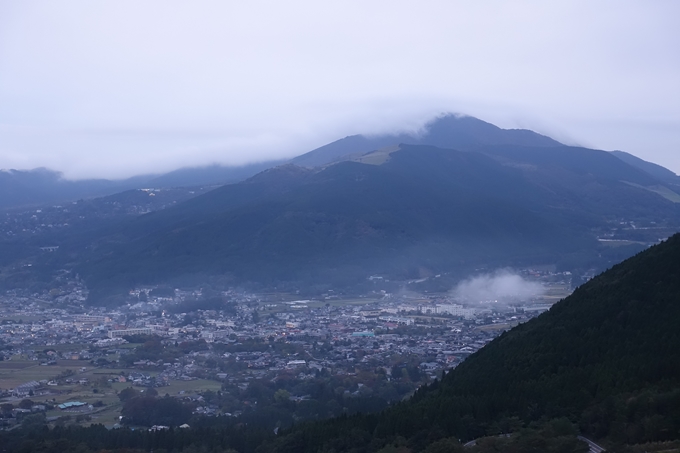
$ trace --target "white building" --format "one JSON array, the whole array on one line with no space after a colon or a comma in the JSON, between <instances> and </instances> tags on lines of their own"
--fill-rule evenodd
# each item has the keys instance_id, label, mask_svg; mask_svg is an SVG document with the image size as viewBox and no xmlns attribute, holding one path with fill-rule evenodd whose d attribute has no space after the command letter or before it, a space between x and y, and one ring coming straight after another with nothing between
<instances>
[{"instance_id":1,"label":"white building","mask_svg":"<svg viewBox=\"0 0 680 453\"><path fill-rule=\"evenodd\" d=\"M108 334L109 338L114 338L135 335L152 335L154 332L154 330L150 328L131 328L133 329L113 330L109 331Z\"/></svg>"},{"instance_id":2,"label":"white building","mask_svg":"<svg viewBox=\"0 0 680 453\"><path fill-rule=\"evenodd\" d=\"M393 316L381 316L380 315L379 320L392 323L411 325L414 323L414 319L412 318Z\"/></svg>"},{"instance_id":3,"label":"white building","mask_svg":"<svg viewBox=\"0 0 680 453\"><path fill-rule=\"evenodd\" d=\"M466 308L461 305L455 304L440 304L436 306L436 313L450 314L450 315L463 317L466 319L472 319L476 317L478 310L473 308Z\"/></svg>"},{"instance_id":4,"label":"white building","mask_svg":"<svg viewBox=\"0 0 680 453\"><path fill-rule=\"evenodd\" d=\"M74 317L74 322L91 323L101 323L110 322L111 320L112 319L106 316L83 315L77 315L75 316Z\"/></svg>"}]
</instances>

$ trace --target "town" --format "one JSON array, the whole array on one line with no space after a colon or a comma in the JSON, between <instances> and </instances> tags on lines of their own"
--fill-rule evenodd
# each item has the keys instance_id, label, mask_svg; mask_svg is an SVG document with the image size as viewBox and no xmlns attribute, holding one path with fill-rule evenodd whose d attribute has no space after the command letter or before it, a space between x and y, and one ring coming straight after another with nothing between
<instances>
[{"instance_id":1,"label":"town","mask_svg":"<svg viewBox=\"0 0 680 453\"><path fill-rule=\"evenodd\" d=\"M43 414L49 423L102 423L109 427L120 426L126 394L166 395L189 404L193 415L239 417L253 413L270 403L285 401L290 411L290 421L378 409L409 396L420 386L435 380L503 332L545 311L570 292L570 273L524 270L523 276L543 285L544 293L524 300L461 301L446 293L424 294L408 291L392 294L380 289L364 296L350 297L330 290L316 298L298 299L295 294L251 293L234 289L218 291L211 288L177 289L166 287L142 287L130 291L127 304L116 308L86 307L87 290L80 280L64 274L61 287L40 293L12 290L0 296L3 312L0 316L0 394L2 425L9 429L31 414Z\"/></svg>"}]
</instances>

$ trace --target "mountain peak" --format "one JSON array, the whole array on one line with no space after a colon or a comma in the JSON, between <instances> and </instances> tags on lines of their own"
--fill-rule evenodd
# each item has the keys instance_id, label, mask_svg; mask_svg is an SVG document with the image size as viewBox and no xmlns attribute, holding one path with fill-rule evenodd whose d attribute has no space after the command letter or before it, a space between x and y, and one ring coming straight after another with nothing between
<instances>
[{"instance_id":1,"label":"mountain peak","mask_svg":"<svg viewBox=\"0 0 680 453\"><path fill-rule=\"evenodd\" d=\"M471 116L448 114L437 118L428 123L425 128L427 132L420 138L421 142L447 148L464 148L485 145L508 145L531 146L561 146L562 144L548 137L526 129L503 129L492 124Z\"/></svg>"},{"instance_id":2,"label":"mountain peak","mask_svg":"<svg viewBox=\"0 0 680 453\"><path fill-rule=\"evenodd\" d=\"M425 144L450 149L466 150L482 146L513 145L535 147L549 147L562 146L562 144L546 136L524 129L503 129L474 117L456 114L446 114L433 119L426 124L422 133L418 134L389 134L369 137L362 135L349 136L316 149L291 160L294 164L306 167L314 167L321 166L341 160L346 160L345 156L352 154L356 155L400 144L411 144L416 145Z\"/></svg>"}]
</instances>

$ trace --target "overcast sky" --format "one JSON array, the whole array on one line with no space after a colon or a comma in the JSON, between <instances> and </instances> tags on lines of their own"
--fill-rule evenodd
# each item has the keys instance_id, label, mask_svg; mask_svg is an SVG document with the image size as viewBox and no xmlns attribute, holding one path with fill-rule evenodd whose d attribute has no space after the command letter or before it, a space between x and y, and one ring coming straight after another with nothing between
<instances>
[{"instance_id":1,"label":"overcast sky","mask_svg":"<svg viewBox=\"0 0 680 453\"><path fill-rule=\"evenodd\" d=\"M0 167L25 169L43 166L63 171L68 178L129 176L215 162L233 164L297 155L349 134L414 130L434 115L445 112L467 113L503 127L528 127L566 142L602 149L627 151L680 172L680 1L544 1L368 1L193 1L147 0L22 1L0 0Z\"/></svg>"}]
</instances>

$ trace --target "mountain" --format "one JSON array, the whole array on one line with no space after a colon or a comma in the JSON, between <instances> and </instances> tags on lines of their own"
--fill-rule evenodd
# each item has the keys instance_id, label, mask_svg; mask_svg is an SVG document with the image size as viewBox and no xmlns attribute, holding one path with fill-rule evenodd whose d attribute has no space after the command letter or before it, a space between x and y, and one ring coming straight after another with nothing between
<instances>
[{"instance_id":1,"label":"mountain","mask_svg":"<svg viewBox=\"0 0 680 453\"><path fill-rule=\"evenodd\" d=\"M197 272L229 273L242 280L299 280L365 278L371 273L388 271L407 274L410 268L422 265L437 268L447 261L508 258L512 256L530 257L551 252L550 236L564 233L566 244L576 236L508 199L511 192L534 198L516 171L508 170L484 155L425 147L405 147L380 166L343 162L317 172L290 165L271 170L241 184L224 186L189 203L144 217L124 231L133 240L122 248L119 243L111 254L107 251L101 260L87 263L87 275L103 266L100 275L127 275L136 278ZM506 186L505 199L494 195Z\"/></svg>"},{"instance_id":2,"label":"mountain","mask_svg":"<svg viewBox=\"0 0 680 453\"><path fill-rule=\"evenodd\" d=\"M375 451L396 440L418 450L442 438L469 440L555 419L576 422L584 435L620 446L614 450L625 451L620 445L680 440L680 330L676 327L680 316L680 235L676 235L665 242L640 253L591 280L542 315L501 335L434 384L420 389L411 399L380 414L337 419L294 428L261 451L296 452L331 451Z\"/></svg>"},{"instance_id":3,"label":"mountain","mask_svg":"<svg viewBox=\"0 0 680 453\"><path fill-rule=\"evenodd\" d=\"M275 160L237 166L226 166L215 164L203 167L187 167L178 169L149 180L149 186L161 188L176 187L185 187L209 185L220 185L233 183L242 181L250 177L267 169L284 163L284 160Z\"/></svg>"},{"instance_id":4,"label":"mountain","mask_svg":"<svg viewBox=\"0 0 680 453\"><path fill-rule=\"evenodd\" d=\"M142 176L116 181L101 179L70 181L63 178L61 173L42 168L27 171L9 170L0 171L0 209L34 205L35 206L107 195L142 186L144 182L148 180L150 176Z\"/></svg>"},{"instance_id":5,"label":"mountain","mask_svg":"<svg viewBox=\"0 0 680 453\"><path fill-rule=\"evenodd\" d=\"M42 168L25 171L14 170L0 171L0 209L28 206L37 206L110 195L127 190L149 187L156 188L168 188L230 184L242 181L264 170L286 163L284 160L273 160L239 166L225 166L216 164L202 167L185 167L160 175L142 175L122 180L95 179L74 181L64 180L61 173ZM523 129L503 129L473 117L449 114L436 118L425 125L422 132L417 134L390 134L375 136L353 135L303 154L287 162L303 167L314 168L349 159L377 150L402 144L428 145L459 150L474 150L489 146L558 147L560 143L548 137ZM642 170L663 183L673 185L675 193L680 185L680 177L665 168L620 151L613 151L614 155L630 165ZM662 188L654 188L661 193L668 195L668 191Z\"/></svg>"},{"instance_id":6,"label":"mountain","mask_svg":"<svg viewBox=\"0 0 680 453\"><path fill-rule=\"evenodd\" d=\"M517 129L506 130L473 117L448 114L435 119L427 123L422 134L413 134L383 135L369 137L362 135L353 135L331 143L306 153L291 160L292 164L308 167L317 167L341 160L345 156L358 153L364 153L399 144L413 144L428 145L444 148L463 150L489 145L539 146L541 147L560 146L559 142L529 130Z\"/></svg>"},{"instance_id":7,"label":"mountain","mask_svg":"<svg viewBox=\"0 0 680 453\"><path fill-rule=\"evenodd\" d=\"M359 283L372 274L385 274L399 280L483 266L497 267L550 263L569 270L609 265L633 253L680 224L680 205L647 187L662 184L652 176L603 151L561 146L481 145L471 152L420 145L402 145L354 157L319 169L307 169L290 164L270 169L244 182L227 185L174 207L138 218L108 237L98 239L94 254L88 254L79 271L91 286L93 303L111 289L178 279L200 279L208 275L221 275L225 281L294 288L333 287ZM622 219L652 226L629 232L620 227ZM597 241L601 233L621 241L617 249Z\"/></svg>"},{"instance_id":8,"label":"mountain","mask_svg":"<svg viewBox=\"0 0 680 453\"><path fill-rule=\"evenodd\" d=\"M314 291L325 288L364 288L369 275L380 274L395 282L444 273L454 280L474 268L549 264L584 275L611 265L680 230L680 195L675 186L609 152L562 145L547 137L526 130L504 130L470 117L444 116L430 123L422 134L410 138L431 144L391 143L408 136L350 137L306 154L286 164L267 169L237 184L227 184L201 196L195 191L177 195L176 203L155 203L167 209L132 219L127 215L110 223L105 217L88 224L87 233L78 228L50 229L22 244L21 237L7 236L1 246L15 256L32 257L36 269L44 257L34 252L40 244L60 245L43 269L74 267L87 281L93 303L103 303L111 293L123 293L135 285L171 282L194 285L216 276L224 285L245 284L258 288L267 287ZM178 184L202 175L225 177L229 172L217 166L196 170L183 170L157 184ZM145 212L147 204L134 201L136 212ZM299 164L312 160L324 163L314 168ZM239 169L242 176L256 170L257 165ZM137 193L122 200L137 200ZM13 281L9 272L4 280Z\"/></svg>"},{"instance_id":9,"label":"mountain","mask_svg":"<svg viewBox=\"0 0 680 453\"><path fill-rule=\"evenodd\" d=\"M121 180L93 179L72 181L64 179L62 173L42 168L25 171L13 170L0 171L0 191L3 195L0 199L0 209L30 206L39 206L111 195L133 189L146 188L166 188L219 185L242 181L268 168L284 163L284 161L268 161L264 162L237 166L214 165L202 167L186 167L161 175L143 175Z\"/></svg>"},{"instance_id":10,"label":"mountain","mask_svg":"<svg viewBox=\"0 0 680 453\"><path fill-rule=\"evenodd\" d=\"M676 186L680 186L680 176L662 166L646 161L626 152L620 151L612 151L611 153L628 164L640 169L651 175L662 182Z\"/></svg>"}]
</instances>

